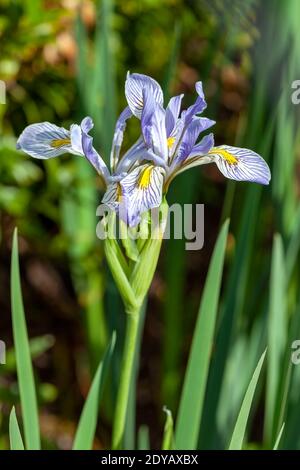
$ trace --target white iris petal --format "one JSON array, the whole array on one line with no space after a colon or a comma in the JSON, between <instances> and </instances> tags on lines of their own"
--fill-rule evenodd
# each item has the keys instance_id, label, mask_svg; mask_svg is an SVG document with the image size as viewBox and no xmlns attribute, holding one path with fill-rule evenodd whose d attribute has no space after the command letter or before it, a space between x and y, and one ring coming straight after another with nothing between
<instances>
[{"instance_id":1,"label":"white iris petal","mask_svg":"<svg viewBox=\"0 0 300 470\"><path fill-rule=\"evenodd\" d=\"M53 158L68 152L71 153L78 153L71 145L71 135L69 131L62 127L57 126L48 122L39 123L30 125L24 129L17 142L17 149L22 150L34 158L43 159Z\"/></svg>"},{"instance_id":2,"label":"white iris petal","mask_svg":"<svg viewBox=\"0 0 300 470\"><path fill-rule=\"evenodd\" d=\"M267 164L262 157L252 150L224 145L225 146L214 147L208 154L215 159L215 162L223 175L228 178L239 181L248 181L255 182L266 185L269 184L271 177L270 170Z\"/></svg>"},{"instance_id":3,"label":"white iris petal","mask_svg":"<svg viewBox=\"0 0 300 470\"><path fill-rule=\"evenodd\" d=\"M121 182L122 189L128 205L127 209L128 213L128 221L129 225L133 226L140 222L140 218L142 213L150 209L155 208L160 206L162 199L162 191L165 173L163 168L149 164L145 164L138 167L126 176Z\"/></svg>"},{"instance_id":4,"label":"white iris petal","mask_svg":"<svg viewBox=\"0 0 300 470\"><path fill-rule=\"evenodd\" d=\"M125 84L125 93L128 105L134 115L140 119L144 105L143 96L143 91L146 87L151 93L155 101L161 105L163 104L163 93L161 88L159 84L152 78L142 74L135 73L131 74L128 71L127 78Z\"/></svg>"}]
</instances>

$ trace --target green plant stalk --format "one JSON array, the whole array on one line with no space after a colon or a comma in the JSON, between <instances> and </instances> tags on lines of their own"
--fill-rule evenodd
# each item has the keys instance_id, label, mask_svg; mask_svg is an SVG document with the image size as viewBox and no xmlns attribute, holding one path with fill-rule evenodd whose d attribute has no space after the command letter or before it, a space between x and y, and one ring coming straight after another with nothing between
<instances>
[{"instance_id":1,"label":"green plant stalk","mask_svg":"<svg viewBox=\"0 0 300 470\"><path fill-rule=\"evenodd\" d=\"M150 237L143 245L137 259L128 264L119 245L113 236L106 238L104 246L107 261L115 281L124 303L127 316L127 322L119 388L118 390L115 414L113 426L112 449L120 449L123 444L131 383L135 366L135 359L136 351L139 340L139 322L142 306L152 281L158 260L168 214L168 203L163 199L158 216L160 217L153 227L153 232ZM127 240L125 250L130 256L136 257ZM109 218L108 223L109 229L113 229L115 221L113 216Z\"/></svg>"},{"instance_id":2,"label":"green plant stalk","mask_svg":"<svg viewBox=\"0 0 300 470\"><path fill-rule=\"evenodd\" d=\"M133 371L135 352L138 336L139 317L141 308L137 306L136 308L127 312L127 320L125 342L121 370L120 384L118 390L116 407L113 426L112 449L116 450L121 448L124 436L125 426L128 404L131 379Z\"/></svg>"}]
</instances>

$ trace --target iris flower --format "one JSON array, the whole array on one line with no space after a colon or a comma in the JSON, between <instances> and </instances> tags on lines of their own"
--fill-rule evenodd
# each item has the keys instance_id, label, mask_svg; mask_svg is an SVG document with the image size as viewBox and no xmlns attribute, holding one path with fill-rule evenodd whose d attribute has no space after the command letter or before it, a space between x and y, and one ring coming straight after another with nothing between
<instances>
[{"instance_id":1,"label":"iris flower","mask_svg":"<svg viewBox=\"0 0 300 470\"><path fill-rule=\"evenodd\" d=\"M152 156L152 161L140 164L121 181L123 191L129 203L128 210L129 223L135 225L140 219L140 215L148 209L159 205L163 195L176 175L194 166L211 163L215 163L225 177L239 181L249 181L267 185L270 180L270 171L268 166L261 156L251 150L224 145L215 147L213 134L209 134L199 139L200 134L216 123L208 118L198 116L207 108L201 82L197 82L195 86L198 95L194 104L180 113L183 94L171 98L165 110L163 106L163 94L159 85L147 76L136 74L128 74L125 89L128 104L132 114L141 120L141 131L148 155Z\"/></svg>"},{"instance_id":2,"label":"iris flower","mask_svg":"<svg viewBox=\"0 0 300 470\"><path fill-rule=\"evenodd\" d=\"M92 118L86 117L80 125L72 124L70 131L47 122L30 125L23 132L17 142L17 148L21 149L33 157L45 159L55 157L67 152L86 157L103 179L106 189L102 202L115 211L131 226L135 226L140 222L142 214L150 209L160 206L164 195L175 176L189 168L214 162L225 177L239 181L249 181L267 185L270 180L270 170L263 158L252 150L225 145L215 146L212 132L199 139L200 135L216 123L205 117L199 116L207 108L201 81L194 86L198 95L194 104L180 113L183 94L171 98L166 108L163 107L163 93L159 84L153 79L145 75L128 73L125 85L125 93L128 105L117 119L110 158L110 172L102 158L93 146L93 140L89 133L93 126ZM141 135L137 141L125 154L121 156L121 148L127 120L133 116L141 121Z\"/></svg>"}]
</instances>

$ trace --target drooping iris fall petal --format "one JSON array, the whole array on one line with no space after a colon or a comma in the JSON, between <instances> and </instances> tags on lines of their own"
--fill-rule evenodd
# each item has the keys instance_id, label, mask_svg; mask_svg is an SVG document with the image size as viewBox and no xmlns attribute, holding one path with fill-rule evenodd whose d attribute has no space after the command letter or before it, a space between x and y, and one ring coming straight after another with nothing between
<instances>
[{"instance_id":1,"label":"drooping iris fall petal","mask_svg":"<svg viewBox=\"0 0 300 470\"><path fill-rule=\"evenodd\" d=\"M62 127L57 126L48 122L33 124L26 127L20 136L17 142L17 149L22 150L34 158L45 159L56 157L65 153L79 153L78 149L73 149L71 142L71 136L70 131Z\"/></svg>"},{"instance_id":2,"label":"drooping iris fall petal","mask_svg":"<svg viewBox=\"0 0 300 470\"><path fill-rule=\"evenodd\" d=\"M209 155L217 165L222 174L228 178L239 181L247 181L254 182L265 185L269 184L271 177L270 170L266 162L260 155L253 151L248 149L224 145L222 146L215 147L210 150Z\"/></svg>"},{"instance_id":3,"label":"drooping iris fall petal","mask_svg":"<svg viewBox=\"0 0 300 470\"><path fill-rule=\"evenodd\" d=\"M128 224L131 226L135 226L140 221L142 213L150 209L155 208L160 206L162 199L162 192L164 180L164 170L160 167L155 166L152 164L145 164L138 167L121 180L121 185L127 206L127 210Z\"/></svg>"}]
</instances>

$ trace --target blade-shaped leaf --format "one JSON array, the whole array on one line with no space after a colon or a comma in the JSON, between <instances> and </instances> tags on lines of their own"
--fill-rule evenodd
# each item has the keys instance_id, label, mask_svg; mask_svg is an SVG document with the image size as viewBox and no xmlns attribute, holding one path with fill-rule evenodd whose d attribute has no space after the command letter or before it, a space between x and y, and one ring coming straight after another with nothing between
<instances>
[{"instance_id":1,"label":"blade-shaped leaf","mask_svg":"<svg viewBox=\"0 0 300 470\"><path fill-rule=\"evenodd\" d=\"M262 355L257 365L250 382L243 401L241 407L235 426L231 439L229 446L229 450L241 450L242 448L245 433L248 419L255 391L265 357L266 350Z\"/></svg>"},{"instance_id":2,"label":"blade-shaped leaf","mask_svg":"<svg viewBox=\"0 0 300 470\"><path fill-rule=\"evenodd\" d=\"M162 450L170 450L174 449L174 426L172 414L170 410L165 407L164 406L164 411L166 414L166 420L164 430L162 446Z\"/></svg>"},{"instance_id":3,"label":"blade-shaped leaf","mask_svg":"<svg viewBox=\"0 0 300 470\"><path fill-rule=\"evenodd\" d=\"M95 374L91 387L83 408L76 433L73 446L73 450L88 450L92 449L93 442L97 424L99 405L108 367L112 356L115 344L115 334L114 332L112 338L103 359L100 363Z\"/></svg>"},{"instance_id":4,"label":"blade-shaped leaf","mask_svg":"<svg viewBox=\"0 0 300 470\"><path fill-rule=\"evenodd\" d=\"M275 443L273 449L274 450L278 450L278 449L281 439L284 429L285 425L285 424L284 422L281 428Z\"/></svg>"},{"instance_id":5,"label":"blade-shaped leaf","mask_svg":"<svg viewBox=\"0 0 300 470\"><path fill-rule=\"evenodd\" d=\"M138 433L138 450L149 450L150 448L150 443L149 430L148 426L144 425L143 425L139 428Z\"/></svg>"},{"instance_id":6,"label":"blade-shaped leaf","mask_svg":"<svg viewBox=\"0 0 300 470\"><path fill-rule=\"evenodd\" d=\"M112 25L112 19L114 4L114 0L102 0L97 2L98 9L96 24L95 47L95 59L91 92L90 99L94 106L94 113L95 117L99 114L99 119L101 142L101 147L103 151L104 157L107 161L110 153L112 140L116 118L116 83L115 66L114 62L115 56L113 48L113 39L114 33ZM95 100L95 96L100 97L100 103ZM94 90L97 94L92 94Z\"/></svg>"},{"instance_id":7,"label":"blade-shaped leaf","mask_svg":"<svg viewBox=\"0 0 300 470\"><path fill-rule=\"evenodd\" d=\"M280 235L275 235L273 247L270 286L270 311L268 325L268 361L266 391L266 409L264 434L267 444L271 446L278 432L278 419L276 406L281 374L282 361L286 346L287 333L285 300L286 286L286 281L284 265L284 256L282 242Z\"/></svg>"},{"instance_id":8,"label":"blade-shaped leaf","mask_svg":"<svg viewBox=\"0 0 300 470\"><path fill-rule=\"evenodd\" d=\"M180 20L175 23L172 41L172 45L171 45L169 58L165 74L163 86L164 95L167 103L170 93L170 86L175 75L178 62L178 58L181 39L181 25Z\"/></svg>"},{"instance_id":9,"label":"blade-shaped leaf","mask_svg":"<svg viewBox=\"0 0 300 470\"><path fill-rule=\"evenodd\" d=\"M17 419L15 411L15 408L13 407L10 414L9 421L9 429L10 449L13 450L24 450L24 446L22 438Z\"/></svg>"},{"instance_id":10,"label":"blade-shaped leaf","mask_svg":"<svg viewBox=\"0 0 300 470\"><path fill-rule=\"evenodd\" d=\"M176 436L175 440L177 449L195 449L197 446L198 436L202 413L204 397L206 386L211 352L215 327L221 282L227 236L229 221L226 221L221 230L216 243L210 264L203 292L194 335L181 397L176 428Z\"/></svg>"},{"instance_id":11,"label":"blade-shaped leaf","mask_svg":"<svg viewBox=\"0 0 300 470\"><path fill-rule=\"evenodd\" d=\"M233 262L229 268L228 279L224 291L224 299L220 313L220 322L218 326L214 348L214 353L210 368L200 433L200 447L205 449L208 448L225 448L227 440L224 442L219 442L219 436L216 430L218 426L217 421L218 408L220 405L220 395L223 385L227 362L233 341L233 335L239 313L244 307L246 288L249 276L251 262L254 245L254 235L261 188L251 186L247 192L237 238L237 243ZM225 402L222 406L228 406Z\"/></svg>"},{"instance_id":12,"label":"blade-shaped leaf","mask_svg":"<svg viewBox=\"0 0 300 470\"><path fill-rule=\"evenodd\" d=\"M26 448L29 450L36 450L40 449L40 438L38 412L36 394L27 330L25 319L21 288L19 266L17 232L15 228L13 239L11 271L11 296L12 316L13 334L17 368L18 382L20 393L22 414Z\"/></svg>"}]
</instances>

